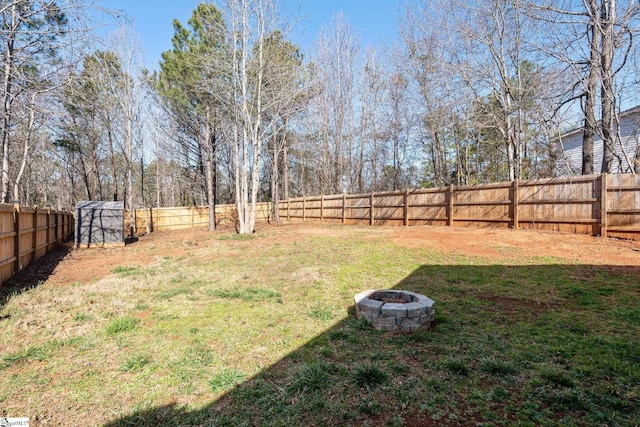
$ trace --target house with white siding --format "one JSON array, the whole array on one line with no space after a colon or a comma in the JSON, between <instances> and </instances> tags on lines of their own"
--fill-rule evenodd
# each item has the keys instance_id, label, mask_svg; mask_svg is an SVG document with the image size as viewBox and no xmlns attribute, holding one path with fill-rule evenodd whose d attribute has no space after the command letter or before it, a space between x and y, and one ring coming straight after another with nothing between
<instances>
[{"instance_id":1,"label":"house with white siding","mask_svg":"<svg viewBox=\"0 0 640 427\"><path fill-rule=\"evenodd\" d=\"M616 134L614 159L611 173L628 173L633 172L637 153L640 154L640 105L619 114L619 133L617 126L615 130ZM578 128L561 135L553 141L558 146L559 154L556 165L556 176L562 176L581 175L582 163L582 150L583 128ZM600 173L602 163L603 147L602 139L597 133L594 137L594 174Z\"/></svg>"}]
</instances>

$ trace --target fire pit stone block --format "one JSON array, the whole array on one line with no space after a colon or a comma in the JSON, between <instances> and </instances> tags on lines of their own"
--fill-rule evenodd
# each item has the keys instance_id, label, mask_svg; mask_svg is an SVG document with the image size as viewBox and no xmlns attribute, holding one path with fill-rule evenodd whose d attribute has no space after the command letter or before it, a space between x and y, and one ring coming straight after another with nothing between
<instances>
[{"instance_id":1,"label":"fire pit stone block","mask_svg":"<svg viewBox=\"0 0 640 427\"><path fill-rule=\"evenodd\" d=\"M418 317L421 315L426 315L427 313L427 307L426 305L415 302L411 302L404 305L407 310L407 314L408 313L407 317L412 318Z\"/></svg>"},{"instance_id":2,"label":"fire pit stone block","mask_svg":"<svg viewBox=\"0 0 640 427\"><path fill-rule=\"evenodd\" d=\"M407 332L409 333L417 331L422 325L420 317L416 317L418 318L409 318L401 319L400 325L399 326L399 330L402 332Z\"/></svg>"},{"instance_id":3,"label":"fire pit stone block","mask_svg":"<svg viewBox=\"0 0 640 427\"><path fill-rule=\"evenodd\" d=\"M373 325L376 330L386 331L414 332L422 327L428 327L435 318L434 301L423 295L411 291L395 290L369 290L358 293L354 298L356 305L356 318L364 318Z\"/></svg>"},{"instance_id":4,"label":"fire pit stone block","mask_svg":"<svg viewBox=\"0 0 640 427\"><path fill-rule=\"evenodd\" d=\"M397 321L395 317L378 317L372 321L372 325L373 323L374 328L380 331L392 331L398 329Z\"/></svg>"},{"instance_id":5,"label":"fire pit stone block","mask_svg":"<svg viewBox=\"0 0 640 427\"><path fill-rule=\"evenodd\" d=\"M384 303L381 308L381 317L391 317L402 318L407 317L407 309L405 304L399 303Z\"/></svg>"},{"instance_id":6,"label":"fire pit stone block","mask_svg":"<svg viewBox=\"0 0 640 427\"><path fill-rule=\"evenodd\" d=\"M366 298L357 303L357 310L358 318L364 318L371 322L380 316L381 308L384 304L382 301L372 299Z\"/></svg>"}]
</instances>

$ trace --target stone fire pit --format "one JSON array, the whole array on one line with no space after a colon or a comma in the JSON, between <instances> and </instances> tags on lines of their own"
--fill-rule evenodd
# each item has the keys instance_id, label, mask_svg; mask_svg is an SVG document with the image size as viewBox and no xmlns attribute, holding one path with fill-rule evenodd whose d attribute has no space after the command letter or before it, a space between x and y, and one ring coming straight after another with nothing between
<instances>
[{"instance_id":1,"label":"stone fire pit","mask_svg":"<svg viewBox=\"0 0 640 427\"><path fill-rule=\"evenodd\" d=\"M435 317L435 312L433 308L434 301L423 295L414 292L402 290L367 290L355 295L356 313L357 318L363 318L370 322L375 329L382 331L390 331L413 332L422 327L428 328Z\"/></svg>"}]
</instances>

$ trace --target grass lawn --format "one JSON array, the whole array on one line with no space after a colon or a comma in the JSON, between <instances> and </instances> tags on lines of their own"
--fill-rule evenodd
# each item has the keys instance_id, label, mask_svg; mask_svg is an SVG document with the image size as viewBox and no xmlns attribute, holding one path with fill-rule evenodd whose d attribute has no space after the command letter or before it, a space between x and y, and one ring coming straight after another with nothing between
<instances>
[{"instance_id":1,"label":"grass lawn","mask_svg":"<svg viewBox=\"0 0 640 427\"><path fill-rule=\"evenodd\" d=\"M418 227L401 232L419 234L422 239L407 245L398 228L297 224L266 228L246 238L230 231L152 234L125 248L72 251L47 281L8 298L0 308L0 416L30 417L31 425L65 425L154 426L158 425L299 426L326 425L391 426L492 425L638 426L640 413L640 253L634 248L583 236L497 231L478 238L477 245L491 251L474 253L464 231L458 230L440 246L429 239L433 229ZM406 335L379 332L354 317L353 296L364 289L402 288L424 294L436 301L435 329ZM625 257L614 263L576 256L601 244ZM566 256L547 255L544 245L566 245ZM65 279L65 267L87 274L87 280ZM112 265L91 276L90 261ZM529 251L527 240L536 238L537 249ZM515 235L522 243L504 242Z\"/></svg>"}]
</instances>

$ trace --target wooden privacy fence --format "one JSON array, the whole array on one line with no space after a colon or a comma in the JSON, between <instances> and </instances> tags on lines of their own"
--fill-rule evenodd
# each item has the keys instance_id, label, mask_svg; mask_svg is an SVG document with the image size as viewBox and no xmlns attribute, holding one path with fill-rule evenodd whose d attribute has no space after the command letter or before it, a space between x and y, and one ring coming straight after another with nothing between
<instances>
[{"instance_id":1,"label":"wooden privacy fence","mask_svg":"<svg viewBox=\"0 0 640 427\"><path fill-rule=\"evenodd\" d=\"M209 216L209 208L206 206L202 207L171 207L136 209L134 211L134 220L135 224L134 233L138 234L146 231L148 224L151 231L158 231L182 229L208 226ZM227 204L225 205L216 205L216 224L222 223L235 222L237 218L236 204ZM271 203L257 203L256 221L270 221ZM125 211L125 235L129 229L129 213Z\"/></svg>"},{"instance_id":2,"label":"wooden privacy fence","mask_svg":"<svg viewBox=\"0 0 640 427\"><path fill-rule=\"evenodd\" d=\"M353 224L388 225L405 225L490 226L547 230L625 238L640 240L640 176L627 174L585 176L495 183L471 186L460 186L352 195L347 194L298 198L282 201L278 205L280 218L308 220L327 220Z\"/></svg>"},{"instance_id":3,"label":"wooden privacy fence","mask_svg":"<svg viewBox=\"0 0 640 427\"><path fill-rule=\"evenodd\" d=\"M0 204L0 284L16 274L32 262L54 249L73 236L73 213L33 207L24 207L8 204Z\"/></svg>"}]
</instances>

